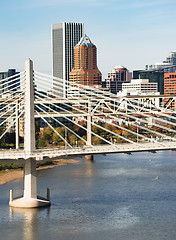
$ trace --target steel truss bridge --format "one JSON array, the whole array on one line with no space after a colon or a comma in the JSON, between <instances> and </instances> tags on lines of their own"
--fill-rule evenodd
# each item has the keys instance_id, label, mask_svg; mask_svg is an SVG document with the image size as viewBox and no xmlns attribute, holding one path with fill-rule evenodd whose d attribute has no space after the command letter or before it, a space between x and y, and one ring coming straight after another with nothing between
<instances>
[{"instance_id":1,"label":"steel truss bridge","mask_svg":"<svg viewBox=\"0 0 176 240\"><path fill-rule=\"evenodd\" d=\"M15 207L38 207L50 205L49 189L47 192L47 198L37 197L36 161L42 161L67 156L85 155L90 160L93 154L119 153L129 153L139 151L176 150L176 127L175 96L139 96L118 98L117 96L106 91L104 89L81 85L76 82L67 83L63 86L63 80L58 78L41 73L33 70L33 62L29 59L25 64L25 71L1 81L0 118L0 128L5 127L0 136L1 140L13 128L16 134L16 149L7 150L3 149L0 152L0 162L24 162L24 192L23 197L14 199L12 189L10 193L10 206ZM35 120L40 119L45 126L49 126L52 130L64 144L66 146L55 146L44 148L36 148L35 143ZM24 148L19 148L20 122L24 132ZM63 127L68 136L60 134L55 125ZM83 136L74 130L73 125L83 130L87 136ZM67 89L67 98L61 98L63 87ZM76 144L72 144L69 138L70 134L75 136ZM54 81L55 85L54 91L48 91Z\"/></svg>"}]
</instances>

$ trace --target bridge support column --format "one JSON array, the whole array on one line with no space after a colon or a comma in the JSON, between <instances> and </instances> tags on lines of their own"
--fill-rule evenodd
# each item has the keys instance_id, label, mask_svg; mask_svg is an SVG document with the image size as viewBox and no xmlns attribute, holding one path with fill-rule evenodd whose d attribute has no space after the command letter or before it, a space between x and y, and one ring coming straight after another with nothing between
<instances>
[{"instance_id":1,"label":"bridge support column","mask_svg":"<svg viewBox=\"0 0 176 240\"><path fill-rule=\"evenodd\" d=\"M88 108L87 123L87 140L86 144L87 146L91 146L92 144L92 123L91 108L91 104L92 103L88 102ZM85 155L85 159L88 160L93 161L94 159L93 155Z\"/></svg>"},{"instance_id":2,"label":"bridge support column","mask_svg":"<svg viewBox=\"0 0 176 240\"><path fill-rule=\"evenodd\" d=\"M24 208L33 208L49 206L50 204L50 200L48 196L49 195L49 191L47 188L47 197L46 199L37 195L37 186L36 167L36 160L31 158L25 160L24 169L24 192L23 197L19 198L16 198L16 199L12 197L12 189L10 193L11 195L9 204L11 207Z\"/></svg>"},{"instance_id":3,"label":"bridge support column","mask_svg":"<svg viewBox=\"0 0 176 240\"><path fill-rule=\"evenodd\" d=\"M11 207L26 208L32 208L49 206L50 205L50 201L44 198L37 196L37 188L36 165L36 160L29 156L32 156L33 151L35 151L35 130L34 107L34 96L33 73L33 62L29 59L25 64L26 85L25 96L25 128L24 145L24 149L26 153L29 157L28 158L24 160L24 193L23 197L17 198L15 199L11 197L10 200L9 204Z\"/></svg>"},{"instance_id":4,"label":"bridge support column","mask_svg":"<svg viewBox=\"0 0 176 240\"><path fill-rule=\"evenodd\" d=\"M18 120L19 112L19 107L18 103L19 105L19 100L17 100L16 107L16 149L19 149L19 118Z\"/></svg>"},{"instance_id":5,"label":"bridge support column","mask_svg":"<svg viewBox=\"0 0 176 240\"><path fill-rule=\"evenodd\" d=\"M37 185L36 168L36 160L31 158L30 158L26 160L25 159L24 174L24 198L28 199L31 198L37 198Z\"/></svg>"},{"instance_id":6,"label":"bridge support column","mask_svg":"<svg viewBox=\"0 0 176 240\"><path fill-rule=\"evenodd\" d=\"M85 155L85 159L89 161L93 161L92 162L94 161L94 156L92 155Z\"/></svg>"},{"instance_id":7,"label":"bridge support column","mask_svg":"<svg viewBox=\"0 0 176 240\"><path fill-rule=\"evenodd\" d=\"M92 128L92 117L93 116L89 115L87 117L87 140L86 145L91 146L92 144L92 132L91 134Z\"/></svg>"}]
</instances>

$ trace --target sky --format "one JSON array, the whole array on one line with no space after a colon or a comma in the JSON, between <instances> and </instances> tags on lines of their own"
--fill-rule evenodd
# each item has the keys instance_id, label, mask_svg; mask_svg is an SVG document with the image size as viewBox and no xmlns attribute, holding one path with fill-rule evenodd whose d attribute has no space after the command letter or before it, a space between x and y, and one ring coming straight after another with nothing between
<instances>
[{"instance_id":1,"label":"sky","mask_svg":"<svg viewBox=\"0 0 176 240\"><path fill-rule=\"evenodd\" d=\"M90 38L97 48L98 62L98 66L103 75L103 79L106 77L108 72L114 67L118 65L123 65L131 71L135 69L145 69L145 65L163 61L169 52L176 51L176 0L82 0L0 0L0 71L6 71L10 68L15 68L19 71L24 71L24 61L30 58L34 61L34 70L50 74L52 73L52 52L51 25L55 23L64 22L79 22L84 23L84 31Z\"/></svg>"}]
</instances>

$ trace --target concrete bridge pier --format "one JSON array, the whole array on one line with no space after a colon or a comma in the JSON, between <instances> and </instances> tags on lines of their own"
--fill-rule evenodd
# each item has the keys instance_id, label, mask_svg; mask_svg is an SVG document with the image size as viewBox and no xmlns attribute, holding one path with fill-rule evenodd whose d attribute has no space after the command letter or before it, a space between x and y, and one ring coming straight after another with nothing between
<instances>
[{"instance_id":1,"label":"concrete bridge pier","mask_svg":"<svg viewBox=\"0 0 176 240\"><path fill-rule=\"evenodd\" d=\"M94 159L94 156L92 155L85 155L85 160L92 161L93 163Z\"/></svg>"},{"instance_id":2,"label":"concrete bridge pier","mask_svg":"<svg viewBox=\"0 0 176 240\"><path fill-rule=\"evenodd\" d=\"M31 158L30 158L26 160L25 159L24 174L24 198L28 199L31 198L37 198L37 185L36 168L36 160Z\"/></svg>"},{"instance_id":3,"label":"concrete bridge pier","mask_svg":"<svg viewBox=\"0 0 176 240\"><path fill-rule=\"evenodd\" d=\"M34 150L35 152L35 130L34 107L34 96L33 73L33 63L30 59L26 61L25 66L26 85L25 94L25 126L24 145L24 149L26 153L29 157L26 159L24 159L24 192L22 197L19 197L15 199L13 199L13 192L11 189L10 194L10 200L9 204L11 207L26 208L31 208L49 206L50 204L50 200L37 196L37 188L36 165L36 159L32 158L33 152ZM49 196L50 195L47 189L47 196Z\"/></svg>"},{"instance_id":4,"label":"concrete bridge pier","mask_svg":"<svg viewBox=\"0 0 176 240\"><path fill-rule=\"evenodd\" d=\"M38 196L37 195L37 186L36 167L36 160L31 158L25 160L24 169L24 188L23 197L19 197L15 199L13 199L13 190L10 191L10 196L9 206L13 207L22 208L33 208L49 206L50 204L50 199L45 198ZM47 190L47 196L49 196L48 189Z\"/></svg>"}]
</instances>

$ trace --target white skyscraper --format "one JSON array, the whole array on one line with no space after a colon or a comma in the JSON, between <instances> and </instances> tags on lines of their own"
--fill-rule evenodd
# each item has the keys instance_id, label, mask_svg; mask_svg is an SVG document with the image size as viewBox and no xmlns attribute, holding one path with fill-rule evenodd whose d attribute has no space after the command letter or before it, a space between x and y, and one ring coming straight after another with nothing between
<instances>
[{"instance_id":1,"label":"white skyscraper","mask_svg":"<svg viewBox=\"0 0 176 240\"><path fill-rule=\"evenodd\" d=\"M67 95L67 90L66 83L68 83L69 79L69 74L73 67L73 63L74 59L73 52L74 47L80 40L83 35L83 23L71 23L63 22L61 23L52 25L52 42L53 64L53 76L56 77L63 79L64 80L60 82L60 84L55 80L53 80L53 92L59 97L66 97Z\"/></svg>"}]
</instances>

